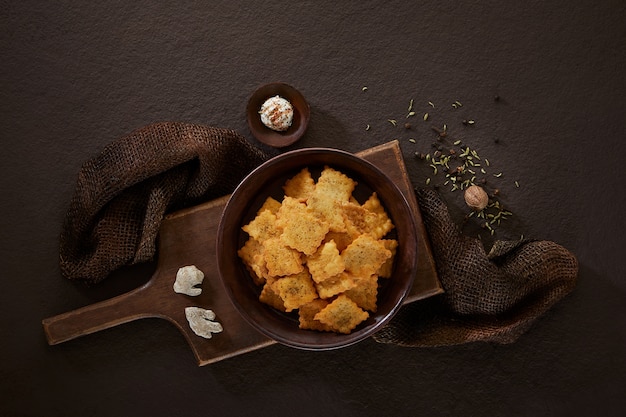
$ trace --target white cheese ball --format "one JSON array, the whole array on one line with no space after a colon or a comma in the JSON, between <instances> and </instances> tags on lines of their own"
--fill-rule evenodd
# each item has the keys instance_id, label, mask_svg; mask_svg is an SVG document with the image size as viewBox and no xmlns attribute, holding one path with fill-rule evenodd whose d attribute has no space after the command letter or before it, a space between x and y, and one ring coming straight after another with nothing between
<instances>
[{"instance_id":1,"label":"white cheese ball","mask_svg":"<svg viewBox=\"0 0 626 417\"><path fill-rule=\"evenodd\" d=\"M292 125L293 119L293 107L289 101L277 95L266 100L261 107L259 113L263 124L270 129L277 131L285 131Z\"/></svg>"}]
</instances>

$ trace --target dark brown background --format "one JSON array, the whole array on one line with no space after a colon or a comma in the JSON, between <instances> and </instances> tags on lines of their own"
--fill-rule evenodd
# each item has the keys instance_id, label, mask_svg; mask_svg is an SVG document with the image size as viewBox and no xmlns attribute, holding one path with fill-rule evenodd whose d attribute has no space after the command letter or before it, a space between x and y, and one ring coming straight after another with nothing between
<instances>
[{"instance_id":1,"label":"dark brown background","mask_svg":"<svg viewBox=\"0 0 626 417\"><path fill-rule=\"evenodd\" d=\"M408 415L518 416L623 415L626 411L626 314L624 159L626 135L626 12L623 0L530 2L460 1L265 2L255 7L244 1L151 2L102 1L2 2L0 9L0 133L2 141L0 184L1 283L0 414L10 416L338 415L349 416ZM378 344L370 340L343 350L319 353L299 351L277 345L200 368L182 336L164 320L142 320L49 348L45 340L40 320L116 295L139 285L150 276L153 264L122 270L97 287L85 288L62 279L58 267L58 235L80 165L117 137L154 121L185 121L233 128L250 138L244 114L246 100L256 86L271 81L286 81L301 90L312 106L311 125L305 137L293 147L328 146L354 151L399 138L414 185L422 185L429 172L411 157L415 151L429 151L434 134L420 118L428 110L433 124L443 124L503 170L502 197L515 216L498 231L498 237L526 236L556 241L573 251L581 262L577 290L556 306L514 345L502 346L479 343L447 348L411 349ZM411 98L418 113L409 132L386 121L404 118ZM458 221L464 213L459 193L444 194ZM472 128L460 124L465 117L477 121ZM464 105L458 110L450 105L457 99Z\"/></svg>"}]
</instances>

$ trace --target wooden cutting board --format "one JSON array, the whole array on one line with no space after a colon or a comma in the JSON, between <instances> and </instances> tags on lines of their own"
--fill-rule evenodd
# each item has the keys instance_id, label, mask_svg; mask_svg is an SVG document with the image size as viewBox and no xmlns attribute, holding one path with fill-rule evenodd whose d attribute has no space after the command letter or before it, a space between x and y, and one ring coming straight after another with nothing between
<instances>
[{"instance_id":1,"label":"wooden cutting board","mask_svg":"<svg viewBox=\"0 0 626 417\"><path fill-rule=\"evenodd\" d=\"M53 345L124 323L142 318L163 318L174 324L182 333L191 347L200 366L277 343L261 334L244 321L230 301L223 287L217 271L216 248L216 236L220 217L229 195L212 201L167 215L160 228L158 244L157 267L149 281L141 287L119 296L43 320L42 324L49 344ZM423 222L407 172L398 142L393 141L356 154L381 168L392 178L406 197L414 212L418 231L418 269L412 289L405 303L413 302L442 292ZM189 327L184 310L190 305L213 310L225 330L208 339L197 336ZM201 296L192 297L174 292L173 287L178 269L187 265L194 265L205 273Z\"/></svg>"}]
</instances>

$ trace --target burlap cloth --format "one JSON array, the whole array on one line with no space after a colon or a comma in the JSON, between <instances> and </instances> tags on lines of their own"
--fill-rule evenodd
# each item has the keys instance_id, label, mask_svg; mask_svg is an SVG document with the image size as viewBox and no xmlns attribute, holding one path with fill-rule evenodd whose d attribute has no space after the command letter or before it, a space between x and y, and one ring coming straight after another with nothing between
<instances>
[{"instance_id":1,"label":"burlap cloth","mask_svg":"<svg viewBox=\"0 0 626 417\"><path fill-rule=\"evenodd\" d=\"M98 155L84 164L79 173L76 188L66 216L60 238L60 268L66 278L92 284L100 281L122 266L153 260L156 250L156 238L162 219L166 213L231 193L246 174L273 155L255 147L234 131L184 123L157 123L137 130L111 143ZM546 241L496 242L488 255L479 240L462 235L450 217L446 205L434 190L423 190L418 193L418 201L431 242L436 265L444 294L404 306L391 322L374 336L375 341L406 346L442 346L482 340L503 343L514 342L542 314L574 288L578 267L576 258L560 245Z\"/></svg>"},{"instance_id":2,"label":"burlap cloth","mask_svg":"<svg viewBox=\"0 0 626 417\"><path fill-rule=\"evenodd\" d=\"M436 267L444 294L404 306L389 324L374 336L377 341L408 346L444 346L476 341L485 341L501 343L512 343L532 325L534 321L558 301L574 289L578 272L578 263L574 255L562 246L550 241L495 241L488 254L479 239L463 235L451 218L446 205L437 192L431 189L422 189L416 193L424 223L429 235Z\"/></svg>"},{"instance_id":3,"label":"burlap cloth","mask_svg":"<svg viewBox=\"0 0 626 417\"><path fill-rule=\"evenodd\" d=\"M213 199L231 193L246 174L268 158L268 154L253 146L235 131L192 124L165 122L150 125L130 133L106 146L100 154L84 163L78 175L77 185L64 222L60 239L60 265L62 274L69 279L97 283L121 266L150 261L156 252L156 236L165 213Z\"/></svg>"}]
</instances>

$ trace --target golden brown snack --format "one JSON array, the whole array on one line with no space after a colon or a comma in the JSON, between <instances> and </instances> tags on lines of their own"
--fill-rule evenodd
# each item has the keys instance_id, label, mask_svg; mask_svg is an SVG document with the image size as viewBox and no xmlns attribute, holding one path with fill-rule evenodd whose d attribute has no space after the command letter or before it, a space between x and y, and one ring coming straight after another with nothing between
<instances>
[{"instance_id":1,"label":"golden brown snack","mask_svg":"<svg viewBox=\"0 0 626 417\"><path fill-rule=\"evenodd\" d=\"M281 202L268 196L253 220L241 228L250 236L238 253L256 284L263 287L258 300L280 311L287 312L298 310L300 329L349 333L377 309L378 277L390 278L398 242L393 239L383 239L394 227L375 192L361 205L352 194L357 183L346 175L330 167L324 167L316 183L307 167L284 183L283 190L285 194Z\"/></svg>"},{"instance_id":2,"label":"golden brown snack","mask_svg":"<svg viewBox=\"0 0 626 417\"><path fill-rule=\"evenodd\" d=\"M344 292L344 294L357 304L362 309L372 312L376 312L377 308L378 282L378 278L375 274L368 277L361 278L356 282L356 286Z\"/></svg>"},{"instance_id":3,"label":"golden brown snack","mask_svg":"<svg viewBox=\"0 0 626 417\"><path fill-rule=\"evenodd\" d=\"M329 302L325 300L318 298L300 307L299 312L299 328L304 329L322 331L332 331L332 329L327 325L315 319L315 315L329 304Z\"/></svg>"},{"instance_id":4,"label":"golden brown snack","mask_svg":"<svg viewBox=\"0 0 626 417\"><path fill-rule=\"evenodd\" d=\"M286 309L283 301L279 294L275 292L272 287L273 283L277 280L277 278L271 277L267 279L259 296L259 300L264 303L267 304L276 309L283 312L287 310Z\"/></svg>"},{"instance_id":5,"label":"golden brown snack","mask_svg":"<svg viewBox=\"0 0 626 417\"><path fill-rule=\"evenodd\" d=\"M267 270L265 260L263 255L264 253L264 249L262 244L251 236L246 242L243 247L239 249L238 254L250 272L253 279L257 285L261 285L265 283L266 278L269 274Z\"/></svg>"},{"instance_id":6,"label":"golden brown snack","mask_svg":"<svg viewBox=\"0 0 626 417\"><path fill-rule=\"evenodd\" d=\"M285 185L283 187L286 197L292 197L301 200L305 200L315 191L315 183L308 168L304 168L295 176L286 181Z\"/></svg>"},{"instance_id":7,"label":"golden brown snack","mask_svg":"<svg viewBox=\"0 0 626 417\"><path fill-rule=\"evenodd\" d=\"M272 288L280 297L283 301L285 311L289 312L299 308L303 305L315 300L318 296L314 284L308 271L306 269L299 273L284 277L278 278L271 284Z\"/></svg>"},{"instance_id":8,"label":"golden brown snack","mask_svg":"<svg viewBox=\"0 0 626 417\"><path fill-rule=\"evenodd\" d=\"M344 271L340 274L336 276L327 279L319 283L315 283L316 289L320 298L327 299L344 292L356 286L356 278L349 274Z\"/></svg>"},{"instance_id":9,"label":"golden brown snack","mask_svg":"<svg viewBox=\"0 0 626 417\"><path fill-rule=\"evenodd\" d=\"M268 239L280 236L282 230L276 225L277 217L269 210L265 210L260 213L249 223L241 228L249 235L261 243Z\"/></svg>"},{"instance_id":10,"label":"golden brown snack","mask_svg":"<svg viewBox=\"0 0 626 417\"><path fill-rule=\"evenodd\" d=\"M363 310L353 301L344 294L338 296L335 300L315 315L314 319L329 326L334 331L345 334L349 334L353 330L363 321L369 317L369 313Z\"/></svg>"},{"instance_id":11,"label":"golden brown snack","mask_svg":"<svg viewBox=\"0 0 626 417\"><path fill-rule=\"evenodd\" d=\"M345 270L345 265L334 240L329 242L323 243L314 254L306 258L305 262L313 279L316 283L320 283L325 280L341 273Z\"/></svg>"},{"instance_id":12,"label":"golden brown snack","mask_svg":"<svg viewBox=\"0 0 626 417\"><path fill-rule=\"evenodd\" d=\"M283 204L277 215L278 221L278 225L282 227L281 240L288 246L306 255L312 255L321 244L329 230L329 223L322 221L311 212L306 205L290 197L285 197Z\"/></svg>"},{"instance_id":13,"label":"golden brown snack","mask_svg":"<svg viewBox=\"0 0 626 417\"><path fill-rule=\"evenodd\" d=\"M272 214L276 214L280 208L282 203L278 201L271 196L266 199L264 203L261 207L257 212L257 215L261 213L266 210L269 210Z\"/></svg>"},{"instance_id":14,"label":"golden brown snack","mask_svg":"<svg viewBox=\"0 0 626 417\"><path fill-rule=\"evenodd\" d=\"M382 239L381 241L385 247L387 249L391 252L391 256L382 264L377 273L378 276L382 278L391 278L393 270L395 256L397 251L398 244L397 240L393 239Z\"/></svg>"},{"instance_id":15,"label":"golden brown snack","mask_svg":"<svg viewBox=\"0 0 626 417\"><path fill-rule=\"evenodd\" d=\"M354 275L362 277L369 276L376 273L385 261L391 257L391 251L385 248L383 243L366 234L358 237L343 251L341 255L344 260L346 270Z\"/></svg>"},{"instance_id":16,"label":"golden brown snack","mask_svg":"<svg viewBox=\"0 0 626 417\"><path fill-rule=\"evenodd\" d=\"M269 275L276 277L278 277L295 274L302 272L304 268L302 261L301 253L285 245L281 239L277 237L266 240L263 244L263 255Z\"/></svg>"}]
</instances>

